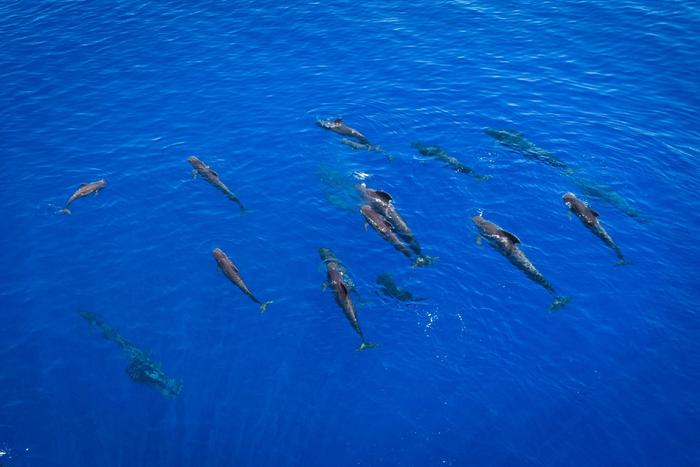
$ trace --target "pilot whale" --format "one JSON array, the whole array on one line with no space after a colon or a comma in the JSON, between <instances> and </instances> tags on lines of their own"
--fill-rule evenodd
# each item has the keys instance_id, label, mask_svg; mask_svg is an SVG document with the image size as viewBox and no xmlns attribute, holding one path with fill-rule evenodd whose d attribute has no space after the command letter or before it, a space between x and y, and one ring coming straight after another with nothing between
<instances>
[{"instance_id":1,"label":"pilot whale","mask_svg":"<svg viewBox=\"0 0 700 467\"><path fill-rule=\"evenodd\" d=\"M71 196L66 203L64 207L57 212L59 212L67 214L71 214L69 207L74 201L80 198L88 196L92 194L96 194L103 188L107 185L106 180L102 179L97 181L88 183L82 183L79 187Z\"/></svg>"},{"instance_id":2,"label":"pilot whale","mask_svg":"<svg viewBox=\"0 0 700 467\"><path fill-rule=\"evenodd\" d=\"M361 338L361 344L357 350L360 351L376 347L377 345L366 341L360 327L355 308L350 296L350 291L351 287L347 282L345 277L344 268L340 262L329 248L319 248L319 254L326 267L327 273L327 281L325 285L331 288L334 292L335 298L337 303L341 308L350 324L355 331Z\"/></svg>"},{"instance_id":3,"label":"pilot whale","mask_svg":"<svg viewBox=\"0 0 700 467\"><path fill-rule=\"evenodd\" d=\"M340 142L345 145L355 150L365 150L363 151L382 153L390 161L394 159L392 155L387 152L380 146L375 145L371 144L367 141L361 142L353 140L347 138L343 138Z\"/></svg>"},{"instance_id":4,"label":"pilot whale","mask_svg":"<svg viewBox=\"0 0 700 467\"><path fill-rule=\"evenodd\" d=\"M571 178L579 188L583 194L600 199L617 208L627 215L642 223L648 222L648 219L644 216L623 197L609 186L597 183L580 176L575 176Z\"/></svg>"},{"instance_id":5,"label":"pilot whale","mask_svg":"<svg viewBox=\"0 0 700 467\"><path fill-rule=\"evenodd\" d=\"M363 183L358 186L358 189L367 203L377 212L381 214L391 225L397 232L409 245L414 252L420 256L422 255L421 248L418 242L405 221L400 215L393 204L393 199L390 194L384 191L369 188Z\"/></svg>"},{"instance_id":6,"label":"pilot whale","mask_svg":"<svg viewBox=\"0 0 700 467\"><path fill-rule=\"evenodd\" d=\"M525 138L523 134L514 129L501 129L485 128L484 133L492 137L505 147L514 152L520 153L526 157L538 160L561 170L561 175L570 176L573 183L586 195L604 200L640 222L644 223L648 220L624 198L610 187L597 183L582 176L571 167L544 149L537 146Z\"/></svg>"},{"instance_id":7,"label":"pilot whale","mask_svg":"<svg viewBox=\"0 0 700 467\"><path fill-rule=\"evenodd\" d=\"M378 213L369 205L363 205L360 210L360 211L366 220L366 226L370 225L389 243L409 258L412 258L412 253L401 241L393 230L391 224L382 215Z\"/></svg>"},{"instance_id":8,"label":"pilot whale","mask_svg":"<svg viewBox=\"0 0 700 467\"><path fill-rule=\"evenodd\" d=\"M231 200L235 202L239 205L241 212L245 211L245 208L240 200L235 195L221 180L218 173L195 156L191 156L187 159L193 168L192 174L195 179L197 175L200 175L209 183L221 191Z\"/></svg>"},{"instance_id":9,"label":"pilot whale","mask_svg":"<svg viewBox=\"0 0 700 467\"><path fill-rule=\"evenodd\" d=\"M503 129L485 128L484 133L493 138L509 150L519 153L527 157L538 160L556 168L561 169L568 174L573 173L573 169L549 152L526 139L524 135L516 130L510 129Z\"/></svg>"},{"instance_id":10,"label":"pilot whale","mask_svg":"<svg viewBox=\"0 0 700 467\"><path fill-rule=\"evenodd\" d=\"M398 287L389 273L384 273L377 277L376 283L381 286L380 291L385 295L401 301L410 302L415 302L425 300L421 298L416 298L409 292Z\"/></svg>"},{"instance_id":11,"label":"pilot whale","mask_svg":"<svg viewBox=\"0 0 700 467\"><path fill-rule=\"evenodd\" d=\"M151 386L159 390L166 397L172 399L178 397L182 390L182 383L166 375L161 368L160 364L151 359L147 353L136 346L118 333L116 329L102 320L98 315L92 312L82 310L78 312L81 317L87 321L90 326L95 325L102 331L102 336L106 339L114 342L131 358L126 370L127 375L135 382Z\"/></svg>"},{"instance_id":12,"label":"pilot whale","mask_svg":"<svg viewBox=\"0 0 700 467\"><path fill-rule=\"evenodd\" d=\"M485 219L480 214L472 217L472 220L477 227L481 235L488 240L490 244L502 254L514 265L528 276L531 280L545 288L555 299L554 303L549 307L553 310L561 308L570 301L570 297L558 296L556 291L550 283L535 267L525 255L516 245L521 242L515 235L503 229L499 226Z\"/></svg>"},{"instance_id":13,"label":"pilot whale","mask_svg":"<svg viewBox=\"0 0 700 467\"><path fill-rule=\"evenodd\" d=\"M619 260L618 265L630 264L618 246L600 223L598 218L599 214L595 211L586 203L576 197L573 193L568 192L563 195L563 199L568 208L581 220L583 224L605 243L609 247L615 252Z\"/></svg>"},{"instance_id":14,"label":"pilot whale","mask_svg":"<svg viewBox=\"0 0 700 467\"><path fill-rule=\"evenodd\" d=\"M316 124L322 128L327 129L341 135L353 137L358 139L361 143L368 144L367 138L361 133L355 129L348 126L343 123L341 118L337 118L332 120L317 120Z\"/></svg>"},{"instance_id":15,"label":"pilot whale","mask_svg":"<svg viewBox=\"0 0 700 467\"><path fill-rule=\"evenodd\" d=\"M271 301L263 302L257 299L249 289L242 279L239 271L227 255L220 248L213 248L212 253L219 268L227 278L233 282L241 291L259 305L261 313L265 312L269 304L274 303Z\"/></svg>"},{"instance_id":16,"label":"pilot whale","mask_svg":"<svg viewBox=\"0 0 700 467\"><path fill-rule=\"evenodd\" d=\"M441 147L435 145L427 146L417 142L412 145L418 150L418 152L423 156L436 158L438 160L445 163L455 171L461 173L467 174L478 180L485 180L491 177L479 174L470 167L464 164L454 157L445 152Z\"/></svg>"}]
</instances>

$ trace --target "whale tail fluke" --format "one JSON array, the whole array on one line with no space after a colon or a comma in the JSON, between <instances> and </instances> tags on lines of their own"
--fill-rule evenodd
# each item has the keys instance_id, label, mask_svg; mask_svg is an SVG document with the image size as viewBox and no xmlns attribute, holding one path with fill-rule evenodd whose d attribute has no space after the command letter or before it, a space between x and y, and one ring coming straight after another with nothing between
<instances>
[{"instance_id":1,"label":"whale tail fluke","mask_svg":"<svg viewBox=\"0 0 700 467\"><path fill-rule=\"evenodd\" d=\"M438 261L439 257L424 255L419 255L415 260L413 264L413 267L421 267L429 265L434 263Z\"/></svg>"},{"instance_id":2,"label":"whale tail fluke","mask_svg":"<svg viewBox=\"0 0 700 467\"><path fill-rule=\"evenodd\" d=\"M631 265L632 263L632 261L627 259L623 257L621 257L615 264L615 266L620 266Z\"/></svg>"},{"instance_id":3,"label":"whale tail fluke","mask_svg":"<svg viewBox=\"0 0 700 467\"><path fill-rule=\"evenodd\" d=\"M222 190L225 194L228 199L236 203L239 207L240 211L242 214L246 212L246 208L245 207L237 196L227 188L223 189L222 187Z\"/></svg>"},{"instance_id":4,"label":"whale tail fluke","mask_svg":"<svg viewBox=\"0 0 700 467\"><path fill-rule=\"evenodd\" d=\"M240 211L241 214L245 214L247 211L246 207L245 207L239 199L234 195L229 195L229 199L230 199L236 203L238 204Z\"/></svg>"},{"instance_id":5,"label":"whale tail fluke","mask_svg":"<svg viewBox=\"0 0 700 467\"><path fill-rule=\"evenodd\" d=\"M261 303L260 306L260 310L261 314L264 314L267 310L268 305L273 303L273 301L266 301L268 302Z\"/></svg>"},{"instance_id":6,"label":"whale tail fluke","mask_svg":"<svg viewBox=\"0 0 700 467\"><path fill-rule=\"evenodd\" d=\"M55 212L68 215L72 215L72 212L66 207L64 208L62 208Z\"/></svg>"},{"instance_id":7,"label":"whale tail fluke","mask_svg":"<svg viewBox=\"0 0 700 467\"><path fill-rule=\"evenodd\" d=\"M568 296L556 296L554 302L549 306L551 312L557 311L561 309L567 305L572 299L572 297Z\"/></svg>"},{"instance_id":8,"label":"whale tail fluke","mask_svg":"<svg viewBox=\"0 0 700 467\"><path fill-rule=\"evenodd\" d=\"M358 352L378 347L378 344L366 342L367 341L363 341L359 347L357 349Z\"/></svg>"}]
</instances>

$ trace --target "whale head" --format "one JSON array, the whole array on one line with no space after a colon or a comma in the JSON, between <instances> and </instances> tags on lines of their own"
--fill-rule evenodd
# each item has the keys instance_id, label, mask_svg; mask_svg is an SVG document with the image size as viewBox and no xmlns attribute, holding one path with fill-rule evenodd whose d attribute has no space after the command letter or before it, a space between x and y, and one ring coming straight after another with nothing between
<instances>
[{"instance_id":1,"label":"whale head","mask_svg":"<svg viewBox=\"0 0 700 467\"><path fill-rule=\"evenodd\" d=\"M479 229L483 229L484 226L486 221L485 220L482 216L483 215L479 214L472 217L473 224L474 223Z\"/></svg>"},{"instance_id":2,"label":"whale head","mask_svg":"<svg viewBox=\"0 0 700 467\"><path fill-rule=\"evenodd\" d=\"M481 233L488 236L491 235L495 235L499 231L499 227L484 218L481 213L480 214L473 216L472 219L473 222Z\"/></svg>"},{"instance_id":3,"label":"whale head","mask_svg":"<svg viewBox=\"0 0 700 467\"><path fill-rule=\"evenodd\" d=\"M322 120L320 119L316 121L317 125L323 128L330 129L336 128L337 127L341 125L342 121L341 119L336 119Z\"/></svg>"},{"instance_id":4,"label":"whale head","mask_svg":"<svg viewBox=\"0 0 700 467\"><path fill-rule=\"evenodd\" d=\"M225 253L219 248L217 247L212 250L212 254L217 261L222 259L226 257Z\"/></svg>"},{"instance_id":5,"label":"whale head","mask_svg":"<svg viewBox=\"0 0 700 467\"><path fill-rule=\"evenodd\" d=\"M568 192L564 194L562 198L566 203L571 203L577 199L575 195L573 193L569 192Z\"/></svg>"},{"instance_id":6,"label":"whale head","mask_svg":"<svg viewBox=\"0 0 700 467\"><path fill-rule=\"evenodd\" d=\"M335 260L335 256L333 252L329 248L321 247L323 248L319 248L319 254L320 258L324 261L333 260Z\"/></svg>"},{"instance_id":7,"label":"whale head","mask_svg":"<svg viewBox=\"0 0 700 467\"><path fill-rule=\"evenodd\" d=\"M199 159L195 156L188 156L187 161L195 168L197 168L204 167L204 163Z\"/></svg>"}]
</instances>

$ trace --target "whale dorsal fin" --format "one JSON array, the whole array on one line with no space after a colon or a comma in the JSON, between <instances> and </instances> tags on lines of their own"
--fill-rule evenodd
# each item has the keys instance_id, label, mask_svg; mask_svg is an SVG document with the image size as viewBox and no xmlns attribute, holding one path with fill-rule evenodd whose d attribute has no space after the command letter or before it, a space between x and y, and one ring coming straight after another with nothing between
<instances>
[{"instance_id":1,"label":"whale dorsal fin","mask_svg":"<svg viewBox=\"0 0 700 467\"><path fill-rule=\"evenodd\" d=\"M88 185L88 183L86 182L84 182L80 184L79 187L80 188L81 188Z\"/></svg>"},{"instance_id":2,"label":"whale dorsal fin","mask_svg":"<svg viewBox=\"0 0 700 467\"><path fill-rule=\"evenodd\" d=\"M390 194L384 191L376 190L375 191L377 197L384 201L388 203L392 201L394 201L393 200Z\"/></svg>"},{"instance_id":3,"label":"whale dorsal fin","mask_svg":"<svg viewBox=\"0 0 700 467\"><path fill-rule=\"evenodd\" d=\"M518 237L515 235L503 229L500 229L500 233L504 236L510 239L514 244L521 243Z\"/></svg>"},{"instance_id":4,"label":"whale dorsal fin","mask_svg":"<svg viewBox=\"0 0 700 467\"><path fill-rule=\"evenodd\" d=\"M334 121L334 123L338 124L342 123L342 118L336 118Z\"/></svg>"},{"instance_id":5,"label":"whale dorsal fin","mask_svg":"<svg viewBox=\"0 0 700 467\"><path fill-rule=\"evenodd\" d=\"M598 216L599 218L599 213L594 210L591 209L591 214L597 218Z\"/></svg>"},{"instance_id":6,"label":"whale dorsal fin","mask_svg":"<svg viewBox=\"0 0 700 467\"><path fill-rule=\"evenodd\" d=\"M215 177L220 178L218 173L214 170L210 168L209 170L211 174L213 174Z\"/></svg>"}]
</instances>

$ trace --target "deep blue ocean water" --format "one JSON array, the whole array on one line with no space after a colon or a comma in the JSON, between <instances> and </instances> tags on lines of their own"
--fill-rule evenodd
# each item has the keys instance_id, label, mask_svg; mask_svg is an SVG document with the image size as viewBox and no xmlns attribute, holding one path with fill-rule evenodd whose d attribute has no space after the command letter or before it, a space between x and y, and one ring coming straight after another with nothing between
<instances>
[{"instance_id":1,"label":"deep blue ocean water","mask_svg":"<svg viewBox=\"0 0 700 467\"><path fill-rule=\"evenodd\" d=\"M607 1L282 2L7 1L0 4L0 210L0 312L0 463L4 466L234 466L700 465L700 322L699 318L700 126L700 6L697 2ZM364 225L354 187L360 177L371 187L386 190L435 264L419 269ZM578 176L609 186L643 215L636 220L603 200L582 194L570 175L506 149L483 133L484 127L513 128L576 169ZM80 309L95 312L184 384L175 401L126 377L127 356L77 315ZM527 256L571 303L557 314L548 312L551 297L488 245L477 246L471 216L479 213L517 235ZM318 247L332 248L356 283L359 320L367 339L381 346L357 353L358 339L327 289ZM600 219L632 264L616 268L614 253L569 215L560 196L574 190L600 213ZM274 301L265 315L218 271L210 250L216 246L228 253L257 297ZM350 148L314 121L340 117L394 157ZM186 159L193 154L211 165L251 211L245 214L202 179L193 180ZM491 179L480 182L417 153L412 143L435 144ZM109 184L98 196L76 200L70 216L55 213L80 184L104 178ZM409 304L381 295L375 280L390 272L398 285L424 300Z\"/></svg>"}]
</instances>

